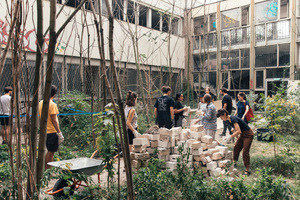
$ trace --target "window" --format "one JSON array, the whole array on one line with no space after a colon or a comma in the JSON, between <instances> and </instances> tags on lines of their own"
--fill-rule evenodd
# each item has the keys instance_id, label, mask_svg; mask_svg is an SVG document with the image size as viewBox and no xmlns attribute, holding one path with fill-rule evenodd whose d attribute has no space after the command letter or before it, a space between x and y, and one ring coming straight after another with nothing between
<instances>
[{"instance_id":1,"label":"window","mask_svg":"<svg viewBox=\"0 0 300 200\"><path fill-rule=\"evenodd\" d=\"M239 7L238 9L228 10L230 11L225 11L221 13L221 29L225 29L229 28L238 27L240 26L241 17L241 13Z\"/></svg>"},{"instance_id":2,"label":"window","mask_svg":"<svg viewBox=\"0 0 300 200\"><path fill-rule=\"evenodd\" d=\"M210 53L209 56L209 70L216 70L217 66L217 64L216 53Z\"/></svg>"},{"instance_id":3,"label":"window","mask_svg":"<svg viewBox=\"0 0 300 200\"><path fill-rule=\"evenodd\" d=\"M79 4L80 4L81 0L69 0L66 5L72 7L76 8Z\"/></svg>"},{"instance_id":4,"label":"window","mask_svg":"<svg viewBox=\"0 0 300 200\"><path fill-rule=\"evenodd\" d=\"M239 50L233 50L229 51L224 51L221 53L222 57L221 61L222 61L221 65L222 69L239 69Z\"/></svg>"},{"instance_id":5,"label":"window","mask_svg":"<svg viewBox=\"0 0 300 200\"><path fill-rule=\"evenodd\" d=\"M178 31L179 27L179 19L177 18L173 18L172 21L172 34L177 35L179 35L179 29Z\"/></svg>"},{"instance_id":6,"label":"window","mask_svg":"<svg viewBox=\"0 0 300 200\"><path fill-rule=\"evenodd\" d=\"M211 33L208 35L209 47L216 47L217 45L217 40L216 33Z\"/></svg>"},{"instance_id":7,"label":"window","mask_svg":"<svg viewBox=\"0 0 300 200\"><path fill-rule=\"evenodd\" d=\"M248 70L242 70L238 71L232 71L231 85L231 89L249 89L250 73L250 71Z\"/></svg>"},{"instance_id":8,"label":"window","mask_svg":"<svg viewBox=\"0 0 300 200\"><path fill-rule=\"evenodd\" d=\"M242 8L242 24L240 25L245 26L249 25L249 7L246 7Z\"/></svg>"},{"instance_id":9,"label":"window","mask_svg":"<svg viewBox=\"0 0 300 200\"><path fill-rule=\"evenodd\" d=\"M124 0L116 0L112 1L112 6L114 18L121 20L123 20L124 3Z\"/></svg>"},{"instance_id":10,"label":"window","mask_svg":"<svg viewBox=\"0 0 300 200\"><path fill-rule=\"evenodd\" d=\"M205 72L207 69L208 61L208 57L207 53L204 57L204 54L201 54L201 58L199 55L195 55L193 56L194 58L194 72L198 72L202 71L202 67Z\"/></svg>"},{"instance_id":11,"label":"window","mask_svg":"<svg viewBox=\"0 0 300 200\"><path fill-rule=\"evenodd\" d=\"M140 5L139 6L139 25L146 27L147 25L147 18L148 8L144 6Z\"/></svg>"},{"instance_id":12,"label":"window","mask_svg":"<svg viewBox=\"0 0 300 200\"><path fill-rule=\"evenodd\" d=\"M241 44L242 42L242 29L234 29L230 31L231 35L231 39L230 40L232 45L237 44Z\"/></svg>"},{"instance_id":13,"label":"window","mask_svg":"<svg viewBox=\"0 0 300 200\"><path fill-rule=\"evenodd\" d=\"M279 45L279 66L286 66L290 65L290 44L281 44L283 45Z\"/></svg>"},{"instance_id":14,"label":"window","mask_svg":"<svg viewBox=\"0 0 300 200\"><path fill-rule=\"evenodd\" d=\"M135 24L136 8L138 6L134 3L136 2L128 1L127 16L126 22L128 20L129 22Z\"/></svg>"},{"instance_id":15,"label":"window","mask_svg":"<svg viewBox=\"0 0 300 200\"><path fill-rule=\"evenodd\" d=\"M228 82L229 84L228 80L229 76L228 71L227 72L223 72L222 75L222 87L226 87L225 88L229 89L229 87Z\"/></svg>"},{"instance_id":16,"label":"window","mask_svg":"<svg viewBox=\"0 0 300 200\"><path fill-rule=\"evenodd\" d=\"M259 25L255 27L256 31L255 29L256 33L255 31L256 42L266 41L265 40L265 25Z\"/></svg>"},{"instance_id":17,"label":"window","mask_svg":"<svg viewBox=\"0 0 300 200\"><path fill-rule=\"evenodd\" d=\"M160 15L158 11L154 10L152 10L152 27L150 27L156 30L160 30Z\"/></svg>"},{"instance_id":18,"label":"window","mask_svg":"<svg viewBox=\"0 0 300 200\"><path fill-rule=\"evenodd\" d=\"M216 14L211 14L210 17L210 31L215 31L216 29Z\"/></svg>"},{"instance_id":19,"label":"window","mask_svg":"<svg viewBox=\"0 0 300 200\"><path fill-rule=\"evenodd\" d=\"M216 72L205 72L203 75L202 83L204 83L204 85L208 85L211 88L216 88Z\"/></svg>"},{"instance_id":20,"label":"window","mask_svg":"<svg viewBox=\"0 0 300 200\"><path fill-rule=\"evenodd\" d=\"M169 25L170 21L169 23L170 17L167 15L163 15L162 18L162 31L164 32L168 32L169 30Z\"/></svg>"},{"instance_id":21,"label":"window","mask_svg":"<svg viewBox=\"0 0 300 200\"><path fill-rule=\"evenodd\" d=\"M221 34L221 40L222 44L220 45L224 46L228 46L226 45L230 44L230 31L223 31Z\"/></svg>"},{"instance_id":22,"label":"window","mask_svg":"<svg viewBox=\"0 0 300 200\"><path fill-rule=\"evenodd\" d=\"M255 67L268 67L277 66L277 46L275 45L272 46L260 47L255 48Z\"/></svg>"},{"instance_id":23,"label":"window","mask_svg":"<svg viewBox=\"0 0 300 200\"><path fill-rule=\"evenodd\" d=\"M193 36L193 50L199 50L199 42L200 44L199 37L201 36Z\"/></svg>"},{"instance_id":24,"label":"window","mask_svg":"<svg viewBox=\"0 0 300 200\"><path fill-rule=\"evenodd\" d=\"M198 18L195 18L194 21L194 35L200 35L206 33L207 33L207 16L206 18L202 17Z\"/></svg>"},{"instance_id":25,"label":"window","mask_svg":"<svg viewBox=\"0 0 300 200\"><path fill-rule=\"evenodd\" d=\"M290 70L289 68L275 68L273 69L267 69L266 76L268 78L289 78Z\"/></svg>"},{"instance_id":26,"label":"window","mask_svg":"<svg viewBox=\"0 0 300 200\"><path fill-rule=\"evenodd\" d=\"M264 88L264 83L263 85L264 81L264 71L256 71L256 88Z\"/></svg>"},{"instance_id":27,"label":"window","mask_svg":"<svg viewBox=\"0 0 300 200\"><path fill-rule=\"evenodd\" d=\"M248 49L241 49L241 68L250 68L250 50Z\"/></svg>"},{"instance_id":28,"label":"window","mask_svg":"<svg viewBox=\"0 0 300 200\"><path fill-rule=\"evenodd\" d=\"M255 22L256 24L265 22L272 21L276 20L278 15L278 1L276 0L272 0L267 2L257 3L255 6Z\"/></svg>"},{"instance_id":29,"label":"window","mask_svg":"<svg viewBox=\"0 0 300 200\"><path fill-rule=\"evenodd\" d=\"M271 40L282 39L289 38L290 36L290 21L279 21L281 22L276 22L267 24L267 40Z\"/></svg>"},{"instance_id":30,"label":"window","mask_svg":"<svg viewBox=\"0 0 300 200\"><path fill-rule=\"evenodd\" d=\"M281 0L280 11L280 17L281 19L286 18L290 17L289 16L289 0Z\"/></svg>"}]
</instances>

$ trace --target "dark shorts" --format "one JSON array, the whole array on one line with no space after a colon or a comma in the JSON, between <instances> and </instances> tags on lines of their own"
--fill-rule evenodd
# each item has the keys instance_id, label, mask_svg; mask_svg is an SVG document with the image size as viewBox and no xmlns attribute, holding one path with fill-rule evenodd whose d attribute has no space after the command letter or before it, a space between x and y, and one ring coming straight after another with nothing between
<instances>
[{"instance_id":1,"label":"dark shorts","mask_svg":"<svg viewBox=\"0 0 300 200\"><path fill-rule=\"evenodd\" d=\"M47 133L46 146L48 151L51 152L57 152L58 150L58 148L59 146L57 133L49 133L48 135Z\"/></svg>"},{"instance_id":2,"label":"dark shorts","mask_svg":"<svg viewBox=\"0 0 300 200\"><path fill-rule=\"evenodd\" d=\"M129 129L127 129L128 134L129 144L132 145L133 143L134 136L133 132ZM136 128L136 130L137 130L137 129Z\"/></svg>"},{"instance_id":3,"label":"dark shorts","mask_svg":"<svg viewBox=\"0 0 300 200\"><path fill-rule=\"evenodd\" d=\"M1 123L2 126L7 125L9 125L9 116L7 115L0 115L0 119Z\"/></svg>"}]
</instances>

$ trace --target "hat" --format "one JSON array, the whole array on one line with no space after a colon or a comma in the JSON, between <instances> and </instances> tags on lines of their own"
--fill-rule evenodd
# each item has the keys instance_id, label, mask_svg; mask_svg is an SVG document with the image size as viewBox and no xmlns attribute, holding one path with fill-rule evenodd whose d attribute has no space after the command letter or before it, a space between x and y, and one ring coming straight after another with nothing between
<instances>
[{"instance_id":1,"label":"hat","mask_svg":"<svg viewBox=\"0 0 300 200\"><path fill-rule=\"evenodd\" d=\"M200 98L204 97L205 93L203 93L199 95L199 99Z\"/></svg>"}]
</instances>

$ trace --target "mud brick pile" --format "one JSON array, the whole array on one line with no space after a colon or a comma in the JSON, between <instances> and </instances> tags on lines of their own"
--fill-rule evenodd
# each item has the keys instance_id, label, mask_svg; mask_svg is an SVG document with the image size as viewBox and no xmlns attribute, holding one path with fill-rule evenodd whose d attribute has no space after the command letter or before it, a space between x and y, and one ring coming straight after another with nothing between
<instances>
[{"instance_id":1,"label":"mud brick pile","mask_svg":"<svg viewBox=\"0 0 300 200\"><path fill-rule=\"evenodd\" d=\"M153 155L156 149L158 153L158 158L166 162L166 169L176 173L177 167L177 160L181 157L178 150L179 147L183 148L183 153L186 154L189 152L189 157L184 161L188 160L188 167L200 168L205 177L212 176L216 177L226 173L224 168L230 165L234 154L225 146L219 146L217 141L213 141L212 137L204 134L203 127L202 125L195 125L190 127L190 129L183 129L179 127L170 129L160 128L157 134L144 134L139 136L133 140L133 151L131 154L132 167L136 169L143 167L147 167L151 156ZM234 173L233 167L229 167L229 171L227 173Z\"/></svg>"}]
</instances>

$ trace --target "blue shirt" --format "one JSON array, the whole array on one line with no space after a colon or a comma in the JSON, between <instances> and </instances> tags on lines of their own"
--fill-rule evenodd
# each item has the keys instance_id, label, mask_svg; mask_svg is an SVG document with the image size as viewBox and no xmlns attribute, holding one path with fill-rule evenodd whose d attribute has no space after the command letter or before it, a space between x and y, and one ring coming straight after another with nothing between
<instances>
[{"instance_id":1,"label":"blue shirt","mask_svg":"<svg viewBox=\"0 0 300 200\"><path fill-rule=\"evenodd\" d=\"M242 102L239 101L237 104L237 112L238 110L237 115L239 118L242 118L246 110L245 104L249 106L249 102L248 101Z\"/></svg>"}]
</instances>

